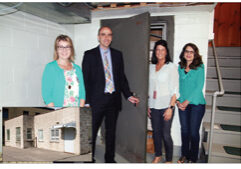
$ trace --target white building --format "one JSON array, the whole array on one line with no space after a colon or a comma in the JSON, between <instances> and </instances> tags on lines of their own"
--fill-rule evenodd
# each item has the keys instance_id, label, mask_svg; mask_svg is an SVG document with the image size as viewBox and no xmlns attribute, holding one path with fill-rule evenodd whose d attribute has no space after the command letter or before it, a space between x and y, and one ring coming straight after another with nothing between
<instances>
[{"instance_id":1,"label":"white building","mask_svg":"<svg viewBox=\"0 0 241 169\"><path fill-rule=\"evenodd\" d=\"M22 148L34 147L56 151L72 153L77 155L91 153L91 115L89 109L79 108L72 108L64 108L59 110L53 111L43 114L33 116L27 115L22 115L5 121L5 146L9 146L13 147Z\"/></svg>"}]
</instances>

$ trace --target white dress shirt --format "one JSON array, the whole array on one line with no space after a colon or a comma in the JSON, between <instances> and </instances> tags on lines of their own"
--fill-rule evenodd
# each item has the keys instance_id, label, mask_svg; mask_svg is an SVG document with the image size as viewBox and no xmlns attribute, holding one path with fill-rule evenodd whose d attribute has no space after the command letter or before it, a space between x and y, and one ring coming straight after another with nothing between
<instances>
[{"instance_id":1,"label":"white dress shirt","mask_svg":"<svg viewBox=\"0 0 241 169\"><path fill-rule=\"evenodd\" d=\"M171 97L175 94L177 99L179 96L179 77L178 70L176 65L170 62L167 64L163 65L163 67L158 71L156 71L156 67L155 63L150 65L149 78L149 108L162 109L166 108L170 106ZM154 99L154 91L156 91L156 96Z\"/></svg>"}]
</instances>

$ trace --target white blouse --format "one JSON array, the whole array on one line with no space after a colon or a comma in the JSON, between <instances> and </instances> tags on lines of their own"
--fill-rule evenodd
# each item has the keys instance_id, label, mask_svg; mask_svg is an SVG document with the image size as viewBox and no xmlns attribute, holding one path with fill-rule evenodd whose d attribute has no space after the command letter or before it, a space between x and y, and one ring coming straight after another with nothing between
<instances>
[{"instance_id":1,"label":"white blouse","mask_svg":"<svg viewBox=\"0 0 241 169\"><path fill-rule=\"evenodd\" d=\"M179 77L178 70L176 65L170 62L167 64L163 65L163 66L160 70L156 72L156 67L155 63L150 65L149 78L149 108L162 109L166 108L170 106L171 97L175 94L177 99L179 96Z\"/></svg>"}]
</instances>

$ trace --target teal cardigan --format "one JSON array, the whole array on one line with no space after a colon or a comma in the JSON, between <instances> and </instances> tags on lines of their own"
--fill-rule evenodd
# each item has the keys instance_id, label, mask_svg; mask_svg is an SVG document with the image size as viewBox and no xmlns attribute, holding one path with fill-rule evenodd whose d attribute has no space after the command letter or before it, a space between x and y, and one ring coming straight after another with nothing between
<instances>
[{"instance_id":1,"label":"teal cardigan","mask_svg":"<svg viewBox=\"0 0 241 169\"><path fill-rule=\"evenodd\" d=\"M63 105L64 100L65 84L66 83L64 75L64 70L58 66L57 62L56 60L47 64L44 70L42 78L42 96L44 101L46 105L52 102L53 102L55 107L62 107ZM77 65L73 63L74 68L76 69L76 73L79 81L79 97L78 106L80 103L80 99L84 99L85 101L85 88L84 84L83 75L81 68Z\"/></svg>"},{"instance_id":2,"label":"teal cardigan","mask_svg":"<svg viewBox=\"0 0 241 169\"><path fill-rule=\"evenodd\" d=\"M205 98L204 98L202 90L203 90L204 83L205 79L204 66L203 64L196 69L190 69L190 70L186 75L185 73L185 69L180 67L180 64L178 68L179 76L179 88L180 96L178 99L181 103L186 100L187 100L191 103L188 104L192 104L196 105L201 104L206 104Z\"/></svg>"}]
</instances>

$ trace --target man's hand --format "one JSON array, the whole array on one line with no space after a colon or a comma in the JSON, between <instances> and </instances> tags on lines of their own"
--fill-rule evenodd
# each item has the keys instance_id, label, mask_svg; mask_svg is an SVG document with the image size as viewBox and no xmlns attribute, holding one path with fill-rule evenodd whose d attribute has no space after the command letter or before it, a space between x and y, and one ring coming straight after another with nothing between
<instances>
[{"instance_id":1,"label":"man's hand","mask_svg":"<svg viewBox=\"0 0 241 169\"><path fill-rule=\"evenodd\" d=\"M140 102L139 98L132 96L131 95L128 99L131 103L136 104L138 104Z\"/></svg>"},{"instance_id":2,"label":"man's hand","mask_svg":"<svg viewBox=\"0 0 241 169\"><path fill-rule=\"evenodd\" d=\"M151 111L149 107L148 108L148 117L151 118Z\"/></svg>"}]
</instances>

